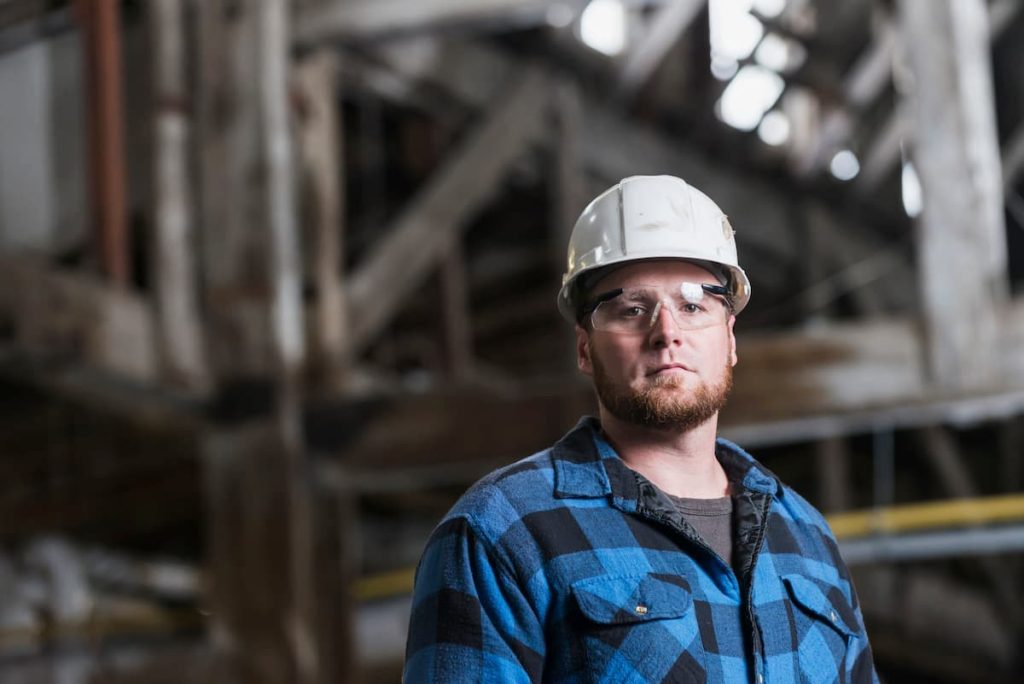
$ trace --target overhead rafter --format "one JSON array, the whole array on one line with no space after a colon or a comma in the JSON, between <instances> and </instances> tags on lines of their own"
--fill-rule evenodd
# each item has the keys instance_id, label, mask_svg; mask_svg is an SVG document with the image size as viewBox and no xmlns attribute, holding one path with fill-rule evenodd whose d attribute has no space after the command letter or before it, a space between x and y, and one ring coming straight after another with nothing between
<instances>
[{"instance_id":1,"label":"overhead rafter","mask_svg":"<svg viewBox=\"0 0 1024 684\"><path fill-rule=\"evenodd\" d=\"M500 24L520 27L544 23L551 5L550 0L418 0L411 2L404 0L333 0L310 5L301 11L296 20L295 37L299 43L305 45L336 40L377 38L388 35L435 30L452 25Z\"/></svg>"},{"instance_id":2,"label":"overhead rafter","mask_svg":"<svg viewBox=\"0 0 1024 684\"><path fill-rule=\"evenodd\" d=\"M906 121L907 113L902 105L897 105L876 129L878 132L869 145L867 153L863 156L866 161L862 165L862 170L856 181L857 189L862 195L869 195L877 189L885 179L901 157L900 142L908 132L909 126ZM998 0L989 6L989 38L992 42L1006 29L1012 19L1024 4L1023 0ZM841 144L849 138L851 129L847 128L842 138L836 140L835 145Z\"/></svg>"},{"instance_id":3,"label":"overhead rafter","mask_svg":"<svg viewBox=\"0 0 1024 684\"><path fill-rule=\"evenodd\" d=\"M616 94L619 99L626 100L631 99L636 93L650 78L672 48L706 5L706 0L675 0L662 8L652 20L651 27L642 40L637 41L632 49L624 58L620 70Z\"/></svg>"},{"instance_id":4,"label":"overhead rafter","mask_svg":"<svg viewBox=\"0 0 1024 684\"><path fill-rule=\"evenodd\" d=\"M465 226L466 221L494 192L510 164L522 154L528 144L542 135L548 111L546 99L549 91L547 78L539 70L527 69L492 103L478 127L472 131L397 218L385 237L350 276L348 294L352 348L357 351L378 333L444 254L453 237Z\"/></svg>"},{"instance_id":5,"label":"overhead rafter","mask_svg":"<svg viewBox=\"0 0 1024 684\"><path fill-rule=\"evenodd\" d=\"M908 131L908 115L904 105L899 105L886 119L861 156L861 169L854 182L855 190L865 197L875 192L901 157L901 143Z\"/></svg>"},{"instance_id":6,"label":"overhead rafter","mask_svg":"<svg viewBox=\"0 0 1024 684\"><path fill-rule=\"evenodd\" d=\"M589 172L605 184L633 174L670 173L683 177L712 196L729 212L733 225L742 231L744 226L756 226L756 230L744 231L745 244L764 253L779 255L784 262L797 254L789 228L791 220L777 200L778 190L754 178L737 179L736 175L678 141L670 145L652 129L631 122L618 115L603 112L603 107L591 98L582 98L582 161ZM504 81L520 66L514 59L477 43L417 39L383 46L372 51L377 62L404 78L438 87L458 100L476 109L498 94ZM772 273L765 273L763 282L772 287ZM392 82L386 91L392 94L396 91Z\"/></svg>"},{"instance_id":7,"label":"overhead rafter","mask_svg":"<svg viewBox=\"0 0 1024 684\"><path fill-rule=\"evenodd\" d=\"M804 155L796 160L795 168L799 175L810 175L828 161L828 157L849 138L853 128L853 114L866 107L878 96L891 79L891 68L896 38L896 30L891 23L886 23L850 69L842 88L848 106L831 110L822 121L816 143L808 147Z\"/></svg>"}]
</instances>

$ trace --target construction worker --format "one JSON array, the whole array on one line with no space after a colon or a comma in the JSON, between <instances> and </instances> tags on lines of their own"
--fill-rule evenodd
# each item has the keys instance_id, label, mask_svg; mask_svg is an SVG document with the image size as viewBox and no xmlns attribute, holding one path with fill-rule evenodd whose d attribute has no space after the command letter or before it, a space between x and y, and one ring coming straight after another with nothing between
<instances>
[{"instance_id":1,"label":"construction worker","mask_svg":"<svg viewBox=\"0 0 1024 684\"><path fill-rule=\"evenodd\" d=\"M718 413L726 401L737 356L733 325L750 298L750 284L738 261L732 226L715 202L677 177L640 176L625 179L589 203L574 228L557 308L575 326L577 367L594 381L600 416L585 418L554 446L484 477L463 496L433 532L417 569L405 668L406 682L600 681L605 682L869 682L878 681L855 592L833 536L819 512L738 446L716 436Z\"/></svg>"}]
</instances>

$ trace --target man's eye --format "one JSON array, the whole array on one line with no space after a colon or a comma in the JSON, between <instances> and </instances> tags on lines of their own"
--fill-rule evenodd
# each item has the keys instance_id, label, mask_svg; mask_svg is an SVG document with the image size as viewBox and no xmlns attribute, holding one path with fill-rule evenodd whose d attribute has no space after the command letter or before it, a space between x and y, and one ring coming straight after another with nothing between
<instances>
[{"instance_id":1,"label":"man's eye","mask_svg":"<svg viewBox=\"0 0 1024 684\"><path fill-rule=\"evenodd\" d=\"M689 314L694 314L699 313L703 311L703 309L700 305L689 302L686 302L682 307L682 312Z\"/></svg>"},{"instance_id":2,"label":"man's eye","mask_svg":"<svg viewBox=\"0 0 1024 684\"><path fill-rule=\"evenodd\" d=\"M643 316L646 312L646 308L638 305L624 307L621 311L619 315L629 318Z\"/></svg>"}]
</instances>

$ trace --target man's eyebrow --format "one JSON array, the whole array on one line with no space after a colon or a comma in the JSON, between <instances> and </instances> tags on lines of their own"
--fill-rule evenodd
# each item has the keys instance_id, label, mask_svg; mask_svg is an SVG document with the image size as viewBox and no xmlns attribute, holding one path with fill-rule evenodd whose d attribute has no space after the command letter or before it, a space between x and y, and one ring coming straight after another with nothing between
<instances>
[{"instance_id":1,"label":"man's eyebrow","mask_svg":"<svg viewBox=\"0 0 1024 684\"><path fill-rule=\"evenodd\" d=\"M612 290L611 290L595 295L592 301L591 305L595 307L599 304L610 300L623 294L624 290L623 288L617 288Z\"/></svg>"}]
</instances>

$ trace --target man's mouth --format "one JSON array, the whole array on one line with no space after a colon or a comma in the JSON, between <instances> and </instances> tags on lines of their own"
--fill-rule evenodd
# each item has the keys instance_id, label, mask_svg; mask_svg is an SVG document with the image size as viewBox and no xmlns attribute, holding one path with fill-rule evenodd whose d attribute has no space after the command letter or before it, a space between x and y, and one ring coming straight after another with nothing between
<instances>
[{"instance_id":1,"label":"man's mouth","mask_svg":"<svg viewBox=\"0 0 1024 684\"><path fill-rule=\"evenodd\" d=\"M675 363L671 363L669 364L663 364L656 367L647 373L648 376L655 376L665 374L669 374L685 372L692 372L692 369L683 364Z\"/></svg>"}]
</instances>

